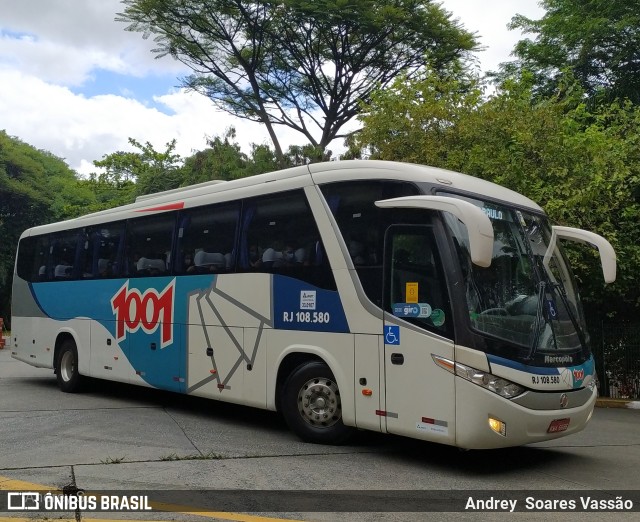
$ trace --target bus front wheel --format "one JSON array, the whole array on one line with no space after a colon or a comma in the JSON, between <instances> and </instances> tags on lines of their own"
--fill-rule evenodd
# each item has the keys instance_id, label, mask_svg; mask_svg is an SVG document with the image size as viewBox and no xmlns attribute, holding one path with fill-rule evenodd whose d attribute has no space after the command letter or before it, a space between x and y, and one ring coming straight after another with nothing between
<instances>
[{"instance_id":1,"label":"bus front wheel","mask_svg":"<svg viewBox=\"0 0 640 522\"><path fill-rule=\"evenodd\" d=\"M77 348L74 341L70 339L66 339L61 345L57 360L56 371L58 386L63 392L72 393L79 391L82 379L78 369L78 359Z\"/></svg>"},{"instance_id":2,"label":"bus front wheel","mask_svg":"<svg viewBox=\"0 0 640 522\"><path fill-rule=\"evenodd\" d=\"M305 363L297 367L285 381L281 397L281 410L287 424L292 431L305 441L322 444L343 444L351 435L353 430L343 424L340 394L337 384L331 371L327 365L317 361Z\"/></svg>"}]
</instances>

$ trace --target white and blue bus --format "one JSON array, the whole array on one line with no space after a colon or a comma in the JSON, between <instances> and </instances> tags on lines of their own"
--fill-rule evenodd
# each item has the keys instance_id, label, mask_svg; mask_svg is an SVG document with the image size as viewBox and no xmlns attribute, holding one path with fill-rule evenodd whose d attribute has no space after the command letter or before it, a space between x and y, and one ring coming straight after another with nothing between
<instances>
[{"instance_id":1,"label":"white and blue bus","mask_svg":"<svg viewBox=\"0 0 640 522\"><path fill-rule=\"evenodd\" d=\"M390 433L467 448L500 448L551 439L583 430L592 414L597 394L593 357L576 285L558 239L585 242L598 248L606 283L615 280L615 251L603 237L579 229L552 226L540 206L518 193L470 176L425 166L377 161L343 161L308 165L228 182L212 182L142 197L125 206L27 230L20 237L15 268L12 303L12 357L35 366L54 369L61 391L76 392L86 377L124 382L281 412L290 428L305 441L341 444L356 428Z\"/></svg>"}]
</instances>

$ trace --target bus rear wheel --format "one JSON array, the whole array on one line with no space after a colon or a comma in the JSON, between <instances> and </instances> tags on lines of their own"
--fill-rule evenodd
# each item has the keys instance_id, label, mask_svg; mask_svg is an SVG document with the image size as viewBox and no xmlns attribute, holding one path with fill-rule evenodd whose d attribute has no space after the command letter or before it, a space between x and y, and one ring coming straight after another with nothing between
<instances>
[{"instance_id":1,"label":"bus rear wheel","mask_svg":"<svg viewBox=\"0 0 640 522\"><path fill-rule=\"evenodd\" d=\"M78 367L78 357L76 343L70 339L66 339L62 344L59 351L56 367L56 373L58 385L63 392L72 393L79 391L82 383L82 377L79 372Z\"/></svg>"},{"instance_id":2,"label":"bus rear wheel","mask_svg":"<svg viewBox=\"0 0 640 522\"><path fill-rule=\"evenodd\" d=\"M297 367L289 376L284 384L281 397L281 411L290 429L305 441L322 444L341 444L347 441L354 431L342 422L342 414L340 393L336 382L332 373L326 364L315 361L305 363Z\"/></svg>"}]
</instances>

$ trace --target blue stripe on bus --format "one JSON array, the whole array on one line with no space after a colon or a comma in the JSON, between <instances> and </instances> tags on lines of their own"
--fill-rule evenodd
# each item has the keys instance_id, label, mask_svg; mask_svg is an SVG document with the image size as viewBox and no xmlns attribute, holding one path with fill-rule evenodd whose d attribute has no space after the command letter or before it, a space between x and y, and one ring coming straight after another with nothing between
<instances>
[{"instance_id":1,"label":"blue stripe on bus","mask_svg":"<svg viewBox=\"0 0 640 522\"><path fill-rule=\"evenodd\" d=\"M544 375L556 375L561 374L563 370L567 369L573 372L575 369L574 376L574 385L580 385L585 377L594 374L595 363L592 355L588 360L581 364L573 366L545 367L532 366L496 356L487 354L487 357L490 363L507 367L520 371L533 374ZM579 375L582 369L581 378L577 378L576 375Z\"/></svg>"},{"instance_id":2,"label":"blue stripe on bus","mask_svg":"<svg viewBox=\"0 0 640 522\"><path fill-rule=\"evenodd\" d=\"M215 275L202 275L176 278L173 306L172 342L163 347L160 326L151 333L147 333L141 328L134 332L126 331L125 337L118 340L119 346L131 365L148 385L173 391L184 391L184 383L174 380L175 375L186 375L186 330L189 294L197 290L205 290L212 286ZM88 318L101 324L113 338L118 339L116 318L112 309L111 300L127 281L127 279L103 279L79 281L39 283L32 285L32 289L41 308L51 319L63 321L78 318ZM172 282L173 277L128 279L128 291L136 290L143 295L152 288L159 292ZM92 351L100 349L99 343L92 347Z\"/></svg>"},{"instance_id":3,"label":"blue stripe on bus","mask_svg":"<svg viewBox=\"0 0 640 522\"><path fill-rule=\"evenodd\" d=\"M174 391L184 391L184 383L174 379L176 375L186 376L187 352L187 324L200 324L201 317L188 317L190 297L198 292L205 293L213 287L218 275L194 275L186 277L167 277L44 282L29 285L35 300L46 315L52 319L61 321L79 318L86 318L100 323L117 342L132 367L149 385ZM274 315L271 319L274 327L279 329L336 332L349 332L344 310L338 292L318 288L303 281L284 276L264 274L273 278L273 294L269 297ZM118 295L135 293L143 297L151 289L157 297L173 285L173 320L170 343L163 338L161 325L151 331L145 331L137 321L135 327L124 327L121 320L119 333L111 299ZM100 350L99 341L91 350ZM249 309L253 303L244 303Z\"/></svg>"},{"instance_id":4,"label":"blue stripe on bus","mask_svg":"<svg viewBox=\"0 0 640 522\"><path fill-rule=\"evenodd\" d=\"M273 281L273 295L274 327L278 329L310 331L336 332L343 333L350 332L340 297L338 292L321 289L297 279L275 275Z\"/></svg>"}]
</instances>

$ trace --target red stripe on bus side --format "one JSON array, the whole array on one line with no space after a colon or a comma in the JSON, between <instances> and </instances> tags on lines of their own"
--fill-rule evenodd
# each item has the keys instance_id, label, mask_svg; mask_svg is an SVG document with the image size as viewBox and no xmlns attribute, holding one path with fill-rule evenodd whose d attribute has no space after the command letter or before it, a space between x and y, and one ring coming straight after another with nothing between
<instances>
[{"instance_id":1,"label":"red stripe on bus side","mask_svg":"<svg viewBox=\"0 0 640 522\"><path fill-rule=\"evenodd\" d=\"M175 210L181 210L184 206L184 202L175 203L142 209L135 210L137 212L150 212L154 211Z\"/></svg>"}]
</instances>

